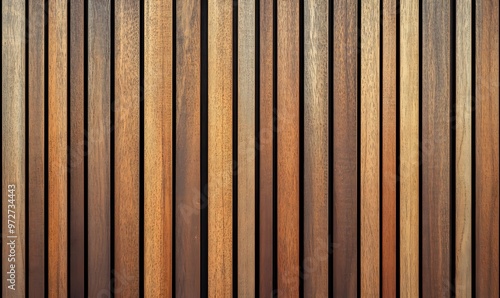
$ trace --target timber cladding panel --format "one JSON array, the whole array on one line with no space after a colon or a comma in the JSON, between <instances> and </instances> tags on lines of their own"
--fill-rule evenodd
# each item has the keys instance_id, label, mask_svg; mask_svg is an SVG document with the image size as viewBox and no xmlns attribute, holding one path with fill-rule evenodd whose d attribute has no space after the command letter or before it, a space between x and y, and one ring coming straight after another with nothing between
<instances>
[{"instance_id":1,"label":"timber cladding panel","mask_svg":"<svg viewBox=\"0 0 500 298\"><path fill-rule=\"evenodd\" d=\"M1 68L2 210L0 220L2 232L2 297L496 297L500 297L499 283L500 113L500 5L499 0L101 0L3 0L1 10L2 35Z\"/></svg>"}]
</instances>

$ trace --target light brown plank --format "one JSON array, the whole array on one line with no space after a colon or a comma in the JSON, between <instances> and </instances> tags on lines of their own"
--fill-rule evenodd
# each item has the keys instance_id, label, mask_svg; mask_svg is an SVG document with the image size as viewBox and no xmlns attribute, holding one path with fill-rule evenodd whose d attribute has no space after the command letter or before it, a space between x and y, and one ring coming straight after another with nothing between
<instances>
[{"instance_id":1,"label":"light brown plank","mask_svg":"<svg viewBox=\"0 0 500 298\"><path fill-rule=\"evenodd\" d=\"M172 293L172 199L172 172L172 127L173 123L172 114L173 96L172 91L172 1L148 0L145 4L144 19L148 21L145 22L144 41L144 66L145 70L144 85L144 133L145 139L144 160L144 190L145 194L144 203L144 230L145 234L144 253L144 286L145 296L161 296L170 297Z\"/></svg>"},{"instance_id":2,"label":"light brown plank","mask_svg":"<svg viewBox=\"0 0 500 298\"><path fill-rule=\"evenodd\" d=\"M419 163L419 42L418 38L419 22L419 0L401 0L400 31L400 149L400 242L400 297L417 297L419 293Z\"/></svg>"},{"instance_id":3,"label":"light brown plank","mask_svg":"<svg viewBox=\"0 0 500 298\"><path fill-rule=\"evenodd\" d=\"M67 193L67 109L68 104L67 93L67 20L67 1L61 0L49 0L49 47L48 52L49 92L48 147L49 154L48 167L48 180L49 185L48 192L48 268L48 292L50 297L67 296L67 202L68 198Z\"/></svg>"},{"instance_id":4,"label":"light brown plank","mask_svg":"<svg viewBox=\"0 0 500 298\"><path fill-rule=\"evenodd\" d=\"M238 4L238 75L238 148L237 166L238 170L238 239L238 272L237 276L238 282L238 296L245 297L255 297L255 291L255 135L255 19L255 0L241 0Z\"/></svg>"},{"instance_id":5,"label":"light brown plank","mask_svg":"<svg viewBox=\"0 0 500 298\"><path fill-rule=\"evenodd\" d=\"M379 47L380 34L379 30L380 6L379 2L375 0L362 1L361 8L362 27L361 32L361 159L360 163L361 171L361 239L361 296L378 296L380 287L380 264L379 255L380 243L379 210L380 206L379 157L380 148L379 143L380 100L379 95L380 78Z\"/></svg>"},{"instance_id":6,"label":"light brown plank","mask_svg":"<svg viewBox=\"0 0 500 298\"><path fill-rule=\"evenodd\" d=\"M471 27L472 5L470 0L458 0L456 11L456 116L456 156L456 213L455 217L456 227L456 253L455 251L456 272L455 291L456 297L472 297L472 265L471 246L472 242L471 233L472 224L471 217L472 184L471 186L472 162L471 132L472 120L471 89L471 72L472 74L471 61L472 57L471 50Z\"/></svg>"},{"instance_id":7,"label":"light brown plank","mask_svg":"<svg viewBox=\"0 0 500 298\"><path fill-rule=\"evenodd\" d=\"M70 209L69 222L70 226L69 269L69 296L77 298L83 298L85 294L85 199L85 165L84 160L86 153L85 142L84 103L85 105L84 90L84 82L87 78L84 77L84 17L85 11L84 0L71 1L70 8L70 63L69 67L70 85L70 128L70 151L69 178L70 190L69 199Z\"/></svg>"},{"instance_id":8,"label":"light brown plank","mask_svg":"<svg viewBox=\"0 0 500 298\"><path fill-rule=\"evenodd\" d=\"M232 13L233 3L225 0L208 0L208 59L209 63L208 72L208 193L209 197L208 204L208 287L208 297L230 297L232 293L232 245L232 202L233 187L232 183L233 175L232 148L233 144L232 135L232 94L233 90L232 73L233 58L232 53Z\"/></svg>"},{"instance_id":9,"label":"light brown plank","mask_svg":"<svg viewBox=\"0 0 500 298\"><path fill-rule=\"evenodd\" d=\"M139 127L140 91L139 71L140 47L140 22L139 17L140 9L138 1L130 0L116 0L115 5L115 31L115 103L114 107L115 117L114 127L115 131L115 197L115 254L114 291L115 297L139 297L139 160Z\"/></svg>"},{"instance_id":10,"label":"light brown plank","mask_svg":"<svg viewBox=\"0 0 500 298\"><path fill-rule=\"evenodd\" d=\"M28 191L29 206L28 215L29 229L28 238L29 256L28 281L29 297L35 297L40 293L45 293L45 223L45 188L46 184L45 177L45 48L44 44L45 38L45 1L29 1L29 46L28 67L29 71L28 92L29 117L28 150L29 154Z\"/></svg>"},{"instance_id":11,"label":"light brown plank","mask_svg":"<svg viewBox=\"0 0 500 298\"><path fill-rule=\"evenodd\" d=\"M397 5L396 0L384 0L381 14L383 30L382 39L382 81L383 85L381 102L382 116L382 138L381 151L382 183L381 195L382 221L380 229L382 230L381 247L382 256L381 263L381 269L382 273L381 277L382 291L381 295L384 297L397 297L396 288L398 276L396 271L397 263L396 238L397 240L396 189L397 179L396 142L397 134L396 129L397 121L396 116L397 112L396 97L397 99L396 88L396 57L397 41L396 43L397 12Z\"/></svg>"},{"instance_id":12,"label":"light brown plank","mask_svg":"<svg viewBox=\"0 0 500 298\"><path fill-rule=\"evenodd\" d=\"M260 187L259 194L260 206L259 215L260 225L259 229L260 243L260 267L259 278L260 286L259 293L261 297L265 297L273 292L273 207L273 195L275 190L273 188L274 171L273 164L273 142L274 124L273 97L273 46L274 42L273 31L273 19L274 1L260 0L260 83L260 100L259 104L260 114L260 129L258 142L260 153L260 174L259 181Z\"/></svg>"},{"instance_id":13,"label":"light brown plank","mask_svg":"<svg viewBox=\"0 0 500 298\"><path fill-rule=\"evenodd\" d=\"M25 177L26 173L25 160L25 71L26 67L25 54L25 30L26 26L25 11L25 1L19 0L7 0L2 2L2 222L3 245L2 252L2 297L23 297L25 293L25 239ZM16 258L11 262L7 261L10 253L10 245L6 245L11 241L15 241ZM15 265L15 290L7 287L13 284L8 281L10 275L11 265Z\"/></svg>"},{"instance_id":14,"label":"light brown plank","mask_svg":"<svg viewBox=\"0 0 500 298\"><path fill-rule=\"evenodd\" d=\"M89 0L88 5L88 118L88 234L88 296L93 297L100 295L110 295L111 287L110 281L111 275L110 224L110 201L111 197L110 164L110 106L111 102L110 95L110 47L111 39L110 20L111 16L109 0Z\"/></svg>"},{"instance_id":15,"label":"light brown plank","mask_svg":"<svg viewBox=\"0 0 500 298\"><path fill-rule=\"evenodd\" d=\"M278 95L278 167L277 171L278 179L278 187L277 191L278 201L277 221L278 227L277 243L278 257L277 263L278 269L278 292L280 296L293 297L298 297L299 293L299 73L299 56L299 0L291 1L278 1L278 29L278 75L278 84L277 89Z\"/></svg>"},{"instance_id":16,"label":"light brown plank","mask_svg":"<svg viewBox=\"0 0 500 298\"><path fill-rule=\"evenodd\" d=\"M304 137L304 259L303 263L304 281L304 294L308 297L328 297L328 184L329 178L328 171L329 133L328 129L329 119L328 113L329 109L328 54L329 23L328 10L328 0L309 0L304 3Z\"/></svg>"},{"instance_id":17,"label":"light brown plank","mask_svg":"<svg viewBox=\"0 0 500 298\"><path fill-rule=\"evenodd\" d=\"M333 275L333 297L356 297L358 293L358 235L357 231L358 217L358 161L357 156L358 152L357 129L358 125L357 112L358 103L357 96L358 92L357 87L358 83L357 79L358 31L357 22L359 9L356 1L343 0L334 2L334 17L333 35L334 43L333 90L334 94L333 121L333 141L334 145L333 156L334 169L333 178Z\"/></svg>"},{"instance_id":18,"label":"light brown plank","mask_svg":"<svg viewBox=\"0 0 500 298\"><path fill-rule=\"evenodd\" d=\"M475 297L500 297L499 276L499 200L500 196L499 185L499 80L499 0L481 0L476 2L476 79L475 83L476 93L475 105L476 116L475 120L476 162L475 174L476 188L476 200L475 204L476 210L476 227L475 232L476 245L475 249L476 277Z\"/></svg>"},{"instance_id":19,"label":"light brown plank","mask_svg":"<svg viewBox=\"0 0 500 298\"><path fill-rule=\"evenodd\" d=\"M175 251L176 265L175 280L177 297L197 297L201 296L200 287L201 268L200 255L200 210L201 190L206 191L201 187L200 164L201 153L200 134L200 80L201 76L200 67L200 32L201 21L200 17L201 1L196 0L177 1L176 6L177 11L176 18L177 29L176 42L176 111L176 194L176 237L175 241L176 245Z\"/></svg>"}]
</instances>

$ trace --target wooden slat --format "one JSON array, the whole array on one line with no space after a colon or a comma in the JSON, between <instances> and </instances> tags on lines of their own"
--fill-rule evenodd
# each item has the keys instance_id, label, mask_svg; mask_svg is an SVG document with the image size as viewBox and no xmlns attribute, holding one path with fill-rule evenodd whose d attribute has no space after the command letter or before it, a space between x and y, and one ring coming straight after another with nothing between
<instances>
[{"instance_id":1,"label":"wooden slat","mask_svg":"<svg viewBox=\"0 0 500 298\"><path fill-rule=\"evenodd\" d=\"M358 296L357 287L358 263L357 232L357 199L358 195L357 188L358 183L357 174L358 169L357 160L357 104L357 63L358 35L357 21L358 7L355 1L342 0L334 2L334 21L333 32L334 46L333 87L334 97L333 118L334 124L333 141L334 145L333 156L334 169L333 180L333 276L333 296L338 297L354 297Z\"/></svg>"},{"instance_id":2,"label":"wooden slat","mask_svg":"<svg viewBox=\"0 0 500 298\"><path fill-rule=\"evenodd\" d=\"M109 0L89 0L88 5L88 118L88 233L88 296L95 297L111 291L109 280L111 276L110 267L111 262L110 239L110 201L111 197L110 164L110 83L110 45L111 41L110 20L111 16Z\"/></svg>"},{"instance_id":3,"label":"wooden slat","mask_svg":"<svg viewBox=\"0 0 500 298\"><path fill-rule=\"evenodd\" d=\"M173 103L172 76L172 1L150 0L145 2L144 18L145 22L144 44L144 134L145 138L144 157L144 195L144 230L145 236L144 251L144 286L145 296L157 296L164 295L168 297L172 295L172 217L173 213L172 208L173 193L172 188L172 149L172 110Z\"/></svg>"},{"instance_id":4,"label":"wooden slat","mask_svg":"<svg viewBox=\"0 0 500 298\"><path fill-rule=\"evenodd\" d=\"M361 10L362 23L361 34L361 152L361 159L360 163L361 171L361 233L360 237L361 245L361 296L380 296L380 264L379 256L380 242L379 211L380 207L379 156L380 149L379 145L380 97L380 68L379 58L380 24L380 6L379 1L373 0L362 1Z\"/></svg>"},{"instance_id":5,"label":"wooden slat","mask_svg":"<svg viewBox=\"0 0 500 298\"><path fill-rule=\"evenodd\" d=\"M238 272L237 276L238 282L238 296L245 297L255 297L255 291L255 136L255 17L255 0L243 0L238 2L238 58L238 124L237 156L238 178L238 225Z\"/></svg>"},{"instance_id":6,"label":"wooden slat","mask_svg":"<svg viewBox=\"0 0 500 298\"><path fill-rule=\"evenodd\" d=\"M299 120L299 78L300 74L299 19L299 1L278 1L278 18L277 22L278 38L278 74L278 84L277 88L278 104L278 138L277 142L278 150L278 167L277 171L278 179L277 198L278 248L278 292L280 296L291 297L298 297L299 293Z\"/></svg>"},{"instance_id":7,"label":"wooden slat","mask_svg":"<svg viewBox=\"0 0 500 298\"><path fill-rule=\"evenodd\" d=\"M225 0L208 0L208 59L209 63L208 72L208 194L209 198L208 213L208 297L230 297L232 293L232 245L232 225L233 175L232 148L233 144L232 135L233 89L232 74L233 59L232 54L232 33L233 3Z\"/></svg>"},{"instance_id":8,"label":"wooden slat","mask_svg":"<svg viewBox=\"0 0 500 298\"><path fill-rule=\"evenodd\" d=\"M422 291L423 297L449 296L452 284L450 277L450 179L450 55L450 3L445 1L424 0L422 4L422 72L426 75L422 75L422 142L421 146L422 164L422 263Z\"/></svg>"},{"instance_id":9,"label":"wooden slat","mask_svg":"<svg viewBox=\"0 0 500 298\"><path fill-rule=\"evenodd\" d=\"M397 181L396 162L396 140L397 136L396 129L397 122L396 115L397 111L396 100L396 84L397 80L396 73L396 49L398 45L396 41L397 13L396 0L384 0L381 13L382 23L382 62L381 77L383 86L381 102L382 116L382 129L381 160L382 173L380 179L382 179L381 199L382 217L382 221L380 229L382 230L381 247L382 256L381 263L381 267L382 273L381 277L382 291L381 295L384 297L396 297L397 272L396 271L397 262L396 241L396 212L397 208L396 203L396 185Z\"/></svg>"},{"instance_id":10,"label":"wooden slat","mask_svg":"<svg viewBox=\"0 0 500 298\"><path fill-rule=\"evenodd\" d=\"M200 141L200 103L200 80L201 76L200 67L200 54L201 50L200 39L201 21L200 16L201 8L199 0L177 1L176 6L177 11L176 16L177 31L176 40L176 111L176 195L176 244L175 251L176 265L175 280L177 297L197 297L201 295L200 288L200 255L200 190L200 177L200 169L201 148Z\"/></svg>"},{"instance_id":11,"label":"wooden slat","mask_svg":"<svg viewBox=\"0 0 500 298\"><path fill-rule=\"evenodd\" d=\"M115 266L114 270L115 282L115 297L124 297L139 296L139 145L139 127L140 91L139 71L140 47L140 9L138 1L130 0L116 0L115 5L115 63L115 103L114 107L115 117L114 127L115 131L115 220L114 224L115 230Z\"/></svg>"},{"instance_id":12,"label":"wooden slat","mask_svg":"<svg viewBox=\"0 0 500 298\"><path fill-rule=\"evenodd\" d=\"M28 150L29 154L28 191L29 206L28 217L29 226L28 241L28 247L37 248L29 250L29 266L28 270L29 290L29 297L34 297L41 293L45 293L45 218L45 189L46 185L45 176L45 80L45 51L44 47L45 35L45 1L29 1L29 46L28 67L29 71L28 94L29 116Z\"/></svg>"},{"instance_id":13,"label":"wooden slat","mask_svg":"<svg viewBox=\"0 0 500 298\"><path fill-rule=\"evenodd\" d=\"M67 239L67 138L67 108L68 104L67 99L67 47L67 2L63 0L49 0L49 31L48 66L49 77L48 94L49 98L48 141L49 158L48 163L48 215L48 291L50 297L67 296Z\"/></svg>"},{"instance_id":14,"label":"wooden slat","mask_svg":"<svg viewBox=\"0 0 500 298\"><path fill-rule=\"evenodd\" d=\"M499 297L500 293L499 286L499 210L499 82L499 0L482 0L476 2L476 82L476 97L475 101L476 121L475 139L476 143L476 166L475 170L476 192L475 204L476 210L475 246L476 280L476 289L474 294L478 297Z\"/></svg>"},{"instance_id":15,"label":"wooden slat","mask_svg":"<svg viewBox=\"0 0 500 298\"><path fill-rule=\"evenodd\" d=\"M84 82L87 78L84 77L84 15L85 13L84 0L72 1L70 5L70 22L69 26L70 34L70 63L69 67L70 85L70 128L70 142L69 161L70 209L69 222L70 226L69 251L69 296L80 298L84 298L85 282L85 188L84 182L85 178L84 160L86 153L85 142L84 103Z\"/></svg>"},{"instance_id":16,"label":"wooden slat","mask_svg":"<svg viewBox=\"0 0 500 298\"><path fill-rule=\"evenodd\" d=\"M472 57L471 50L471 15L472 5L470 0L458 0L456 12L456 121L456 164L456 213L455 217L456 227L456 233L455 237L456 245L455 259L456 265L456 272L455 291L456 297L472 297L472 267L471 246L472 242L471 233L472 224L471 217L471 202L472 198L471 187L472 164L471 129L472 124L471 85L471 72L472 74L471 61Z\"/></svg>"},{"instance_id":17,"label":"wooden slat","mask_svg":"<svg viewBox=\"0 0 500 298\"><path fill-rule=\"evenodd\" d=\"M304 3L304 135L304 267L304 294L309 297L328 297L328 197L329 177L328 173L329 131L329 105L328 36L329 32L328 1L324 0L311 0Z\"/></svg>"},{"instance_id":18,"label":"wooden slat","mask_svg":"<svg viewBox=\"0 0 500 298\"><path fill-rule=\"evenodd\" d=\"M25 177L26 173L25 160L25 70L26 66L25 55L25 1L19 0L7 0L2 2L2 222L3 245L2 252L2 297L23 297L25 293L25 193ZM10 276L11 265L15 265L15 290L8 289ZM8 259L10 252L10 241L15 241L16 258L10 263ZM15 229L11 229L8 224L15 224ZM7 222L11 219L15 222Z\"/></svg>"},{"instance_id":19,"label":"wooden slat","mask_svg":"<svg viewBox=\"0 0 500 298\"><path fill-rule=\"evenodd\" d=\"M273 99L273 29L274 23L273 19L274 1L260 0L260 83L260 100L259 104L260 114L260 119L259 146L260 151L259 202L260 206L259 215L260 224L259 229L260 245L259 249L260 257L260 263L259 282L260 286L259 293L261 297L265 297L273 292L273 266L274 262L273 255L273 195L275 191L273 187L274 172L273 171L273 144L274 122Z\"/></svg>"},{"instance_id":20,"label":"wooden slat","mask_svg":"<svg viewBox=\"0 0 500 298\"><path fill-rule=\"evenodd\" d=\"M399 171L400 183L400 272L400 295L404 297L417 297L419 293L419 0L401 0L400 5L400 109L400 167Z\"/></svg>"}]
</instances>

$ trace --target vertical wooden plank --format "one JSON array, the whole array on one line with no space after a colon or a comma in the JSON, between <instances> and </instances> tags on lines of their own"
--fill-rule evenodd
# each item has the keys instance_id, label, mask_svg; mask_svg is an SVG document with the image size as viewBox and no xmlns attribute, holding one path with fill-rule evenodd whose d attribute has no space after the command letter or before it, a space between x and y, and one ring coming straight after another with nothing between
<instances>
[{"instance_id":1,"label":"vertical wooden plank","mask_svg":"<svg viewBox=\"0 0 500 298\"><path fill-rule=\"evenodd\" d=\"M25 293L25 213L25 143L25 69L26 65L25 56L25 1L17 0L2 1L2 221L3 246L2 269L2 297L23 297ZM15 245L15 260L9 261L10 249ZM15 281L10 281L10 271L13 264L15 268ZM14 285L15 290L10 286Z\"/></svg>"},{"instance_id":2,"label":"vertical wooden plank","mask_svg":"<svg viewBox=\"0 0 500 298\"><path fill-rule=\"evenodd\" d=\"M110 265L111 261L110 240L110 162L110 49L110 20L111 16L109 0L89 0L88 23L88 135L88 276L88 295L92 297L109 294L111 290L110 285Z\"/></svg>"},{"instance_id":3,"label":"vertical wooden plank","mask_svg":"<svg viewBox=\"0 0 500 298\"><path fill-rule=\"evenodd\" d=\"M28 246L34 248L29 250L29 266L28 270L29 280L29 297L35 297L41 293L45 293L45 211L45 141L45 44L45 1L29 1L29 43L28 64L29 72L28 93L29 115L29 146L28 194L29 204L28 218L30 229Z\"/></svg>"},{"instance_id":4,"label":"vertical wooden plank","mask_svg":"<svg viewBox=\"0 0 500 298\"><path fill-rule=\"evenodd\" d=\"M419 293L419 0L401 0L400 5L400 107L400 200L400 292L401 297L417 297Z\"/></svg>"},{"instance_id":5,"label":"vertical wooden plank","mask_svg":"<svg viewBox=\"0 0 500 298\"><path fill-rule=\"evenodd\" d=\"M172 127L173 123L172 114L173 97L172 82L172 1L148 0L145 4L144 18L145 22L144 44L144 86L145 90L144 97L144 134L145 138L144 159L144 190L145 194L144 203L144 223L145 239L144 247L145 251L144 261L145 279L144 284L145 296L165 296L170 297L172 293L172 202L173 198L172 183Z\"/></svg>"},{"instance_id":6,"label":"vertical wooden plank","mask_svg":"<svg viewBox=\"0 0 500 298\"><path fill-rule=\"evenodd\" d=\"M472 55L471 50L472 4L470 0L458 0L456 12L456 125L456 190L456 213L455 217L456 227L456 250L455 254L456 270L455 293L457 297L472 297L472 265L471 246L472 242L471 233L472 224L471 217L471 205L472 195L471 191L472 157L471 137L472 133L471 128L472 124L471 85L471 63Z\"/></svg>"},{"instance_id":7,"label":"vertical wooden plank","mask_svg":"<svg viewBox=\"0 0 500 298\"><path fill-rule=\"evenodd\" d=\"M273 207L273 195L275 190L273 188L274 171L273 166L273 135L275 127L274 122L273 97L273 54L274 36L273 38L274 26L273 13L275 8L274 1L264 0L260 0L260 83L260 100L259 104L260 114L260 130L259 134L260 164L259 182L260 186L259 192L260 208L259 213L260 225L259 229L260 243L259 251L260 253L259 292L260 296L265 297L273 292Z\"/></svg>"},{"instance_id":8,"label":"vertical wooden plank","mask_svg":"<svg viewBox=\"0 0 500 298\"><path fill-rule=\"evenodd\" d=\"M232 31L233 3L225 0L208 0L208 7L208 127L208 192L209 196L208 217L208 285L209 297L228 297L232 295L232 212L233 176L232 149L233 142L232 137L232 94L233 90L232 73L233 58L232 53Z\"/></svg>"},{"instance_id":9,"label":"vertical wooden plank","mask_svg":"<svg viewBox=\"0 0 500 298\"><path fill-rule=\"evenodd\" d=\"M379 252L380 246L379 214L380 204L379 149L380 91L380 66L379 57L380 25L379 21L380 15L380 6L379 1L373 0L362 1L361 8L361 85L361 158L360 164L361 168L361 239L361 290L361 296L378 296L380 288L379 282L380 272Z\"/></svg>"},{"instance_id":10,"label":"vertical wooden plank","mask_svg":"<svg viewBox=\"0 0 500 298\"><path fill-rule=\"evenodd\" d=\"M426 273L422 275L422 293L423 297L449 296L451 287L450 269L450 109L450 1L423 0L422 15L423 20L422 29L422 72L426 75L422 75L422 142L421 146L422 164L422 270Z\"/></svg>"},{"instance_id":11,"label":"vertical wooden plank","mask_svg":"<svg viewBox=\"0 0 500 298\"><path fill-rule=\"evenodd\" d=\"M357 241L358 237L357 230L357 200L358 194L357 189L358 181L357 173L358 169L357 160L357 78L358 30L357 19L358 9L356 1L341 0L334 2L334 64L333 87L334 97L333 118L334 124L333 141L334 145L333 156L334 167L333 184L333 239L334 243L333 256L333 296L338 297L354 297L358 296L357 287L358 263L357 254Z\"/></svg>"},{"instance_id":12,"label":"vertical wooden plank","mask_svg":"<svg viewBox=\"0 0 500 298\"><path fill-rule=\"evenodd\" d=\"M70 63L69 67L70 85L70 128L70 162L69 166L70 202L70 235L69 239L70 243L69 250L69 296L84 298L85 284L85 183L85 168L84 159L87 152L85 146L84 99L84 82L87 78L84 77L84 28L84 15L85 13L84 0L78 0L70 2L70 22L69 26L70 30Z\"/></svg>"},{"instance_id":13,"label":"vertical wooden plank","mask_svg":"<svg viewBox=\"0 0 500 298\"><path fill-rule=\"evenodd\" d=\"M476 228L475 232L476 246L476 290L474 294L478 297L496 297L500 296L499 283L499 190L499 46L499 0L481 0L476 2L476 83L476 133L476 166L475 170L476 178Z\"/></svg>"},{"instance_id":14,"label":"vertical wooden plank","mask_svg":"<svg viewBox=\"0 0 500 298\"><path fill-rule=\"evenodd\" d=\"M115 116L115 206L115 269L113 273L115 277L114 291L115 297L122 297L139 296L139 160L139 134L140 84L139 76L140 44L140 5L138 1L130 0L117 0L115 6L115 35L115 102L114 108Z\"/></svg>"},{"instance_id":15,"label":"vertical wooden plank","mask_svg":"<svg viewBox=\"0 0 500 298\"><path fill-rule=\"evenodd\" d=\"M176 270L175 274L176 292L176 297L196 297L201 295L200 288L200 201L201 197L200 184L201 147L200 140L200 103L200 66L200 32L201 24L200 13L201 5L199 0L190 0L188 1L177 1L176 6L176 48L176 118L176 218Z\"/></svg>"},{"instance_id":16,"label":"vertical wooden plank","mask_svg":"<svg viewBox=\"0 0 500 298\"><path fill-rule=\"evenodd\" d=\"M48 144L49 148L48 173L49 186L48 191L48 266L48 291L50 297L67 296L67 194L67 77L68 72L67 67L67 2L63 0L49 0L49 46L48 50L49 92Z\"/></svg>"},{"instance_id":17,"label":"vertical wooden plank","mask_svg":"<svg viewBox=\"0 0 500 298\"><path fill-rule=\"evenodd\" d=\"M397 13L396 0L384 0L381 13L383 34L382 35L382 73L381 77L383 86L381 103L382 113L382 138L381 151L382 183L381 196L382 220L380 229L382 230L381 249L382 254L381 265L382 274L381 279L383 297L396 297L397 272L396 271L397 262L396 239L396 208L396 185L397 181L396 158L396 140L397 136L396 127L397 123L396 86L397 79L396 74L396 50L397 44L396 39Z\"/></svg>"},{"instance_id":18,"label":"vertical wooden plank","mask_svg":"<svg viewBox=\"0 0 500 298\"><path fill-rule=\"evenodd\" d=\"M238 296L249 297L255 297L255 135L255 10L255 0L241 0L238 4L238 75L238 141L238 155L237 159L238 177L238 256Z\"/></svg>"},{"instance_id":19,"label":"vertical wooden plank","mask_svg":"<svg viewBox=\"0 0 500 298\"><path fill-rule=\"evenodd\" d=\"M309 0L304 3L304 136L304 266L304 294L309 297L328 297L328 201L329 195L328 191L329 183L328 167L329 138L328 134L329 116L328 47L329 31L328 27L329 21L328 13L329 9L327 0Z\"/></svg>"},{"instance_id":20,"label":"vertical wooden plank","mask_svg":"<svg viewBox=\"0 0 500 298\"><path fill-rule=\"evenodd\" d=\"M278 292L280 296L293 297L298 297L299 293L299 120L299 103L300 69L299 24L300 15L299 0L291 1L278 1L277 7L278 15L277 25L278 35L278 84L277 88L278 104L278 167L277 171L278 179L277 199L278 209L278 233L277 237L278 245Z\"/></svg>"}]
</instances>

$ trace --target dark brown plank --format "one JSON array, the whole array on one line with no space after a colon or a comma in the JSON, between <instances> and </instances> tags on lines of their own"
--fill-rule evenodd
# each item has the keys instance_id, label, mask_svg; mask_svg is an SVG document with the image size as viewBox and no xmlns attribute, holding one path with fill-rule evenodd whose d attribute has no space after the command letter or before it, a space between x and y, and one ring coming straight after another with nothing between
<instances>
[{"instance_id":1,"label":"dark brown plank","mask_svg":"<svg viewBox=\"0 0 500 298\"><path fill-rule=\"evenodd\" d=\"M279 296L290 297L299 297L299 291L299 73L299 52L299 18L300 12L298 0L292 1L278 1L278 29L278 84L277 88L278 96L278 167L277 171L278 179L277 193L278 197L278 233L277 237L278 245L278 290Z\"/></svg>"},{"instance_id":2,"label":"dark brown plank","mask_svg":"<svg viewBox=\"0 0 500 298\"><path fill-rule=\"evenodd\" d=\"M70 8L70 55L71 59L69 67L70 85L70 128L70 152L69 178L70 192L70 209L69 222L70 226L69 267L69 290L68 292L71 297L84 298L85 280L85 203L84 198L85 194L84 183L85 179L84 166L84 158L87 153L84 144L85 139L84 106L84 68L84 15L85 13L84 0L71 1Z\"/></svg>"},{"instance_id":3,"label":"dark brown plank","mask_svg":"<svg viewBox=\"0 0 500 298\"><path fill-rule=\"evenodd\" d=\"M329 119L328 113L329 109L328 54L328 36L329 32L328 25L328 1L324 0L305 1L304 12L304 130L304 262L304 294L308 297L328 297L328 216L329 178L328 171L329 133L328 129Z\"/></svg>"},{"instance_id":4,"label":"dark brown plank","mask_svg":"<svg viewBox=\"0 0 500 298\"><path fill-rule=\"evenodd\" d=\"M93 297L110 293L110 264L111 260L110 241L110 181L110 66L110 40L111 36L110 25L111 14L110 9L110 0L89 0L88 5L88 126L88 296Z\"/></svg>"},{"instance_id":5,"label":"dark brown plank","mask_svg":"<svg viewBox=\"0 0 500 298\"><path fill-rule=\"evenodd\" d=\"M450 295L451 286L450 271L450 159L450 5L448 1L423 0L422 5L423 22L422 27L422 73L422 107L422 142L421 146L422 166L422 237L421 241L422 249L422 297L441 297Z\"/></svg>"},{"instance_id":6,"label":"dark brown plank","mask_svg":"<svg viewBox=\"0 0 500 298\"><path fill-rule=\"evenodd\" d=\"M25 178L26 173L25 158L25 105L25 72L26 68L25 53L25 31L26 27L25 10L25 1L19 0L4 0L2 4L2 222L2 234L6 238L2 238L2 297L25 297L25 195L26 191ZM16 258L9 263L10 245L7 245L8 241L16 241ZM9 282L11 265L15 266L16 277L15 282Z\"/></svg>"},{"instance_id":7,"label":"dark brown plank","mask_svg":"<svg viewBox=\"0 0 500 298\"><path fill-rule=\"evenodd\" d=\"M48 171L48 249L48 291L50 297L56 297L67 296L67 282L61 282L67 280L67 198L67 105L67 47L67 2L63 0L49 0L49 32L48 64L49 78L48 93L49 97L48 142L49 150Z\"/></svg>"},{"instance_id":8,"label":"dark brown plank","mask_svg":"<svg viewBox=\"0 0 500 298\"><path fill-rule=\"evenodd\" d=\"M115 78L115 103L114 108L115 116L114 120L115 138L115 220L114 224L115 230L115 276L114 291L115 297L139 297L139 129L140 89L139 72L140 48L140 15L139 2L134 0L116 0L115 5Z\"/></svg>"},{"instance_id":9,"label":"dark brown plank","mask_svg":"<svg viewBox=\"0 0 500 298\"><path fill-rule=\"evenodd\" d=\"M177 297L200 297L200 212L199 208L200 194L200 175L195 173L200 173L200 53L200 0L177 1L176 7L177 11L176 69L176 82L177 86L176 103L176 209L176 270L175 274L176 292Z\"/></svg>"},{"instance_id":10,"label":"dark brown plank","mask_svg":"<svg viewBox=\"0 0 500 298\"><path fill-rule=\"evenodd\" d=\"M29 77L28 88L29 116L28 141L29 163L28 177L29 181L28 190L29 207L28 216L30 230L28 238L28 246L36 249L29 249L29 266L28 270L29 282L29 297L35 297L40 293L45 293L45 222L44 218L45 210L45 154L45 138L44 134L45 128L45 85L45 50L44 46L45 34L44 26L46 21L45 6L45 1L29 1L29 52L28 61Z\"/></svg>"},{"instance_id":11,"label":"dark brown plank","mask_svg":"<svg viewBox=\"0 0 500 298\"><path fill-rule=\"evenodd\" d=\"M259 273L260 285L259 293L262 298L272 294L273 288L273 194L275 190L273 190L273 135L274 131L273 92L273 19L274 1L260 0L260 83L260 101L259 105L260 113L260 130L259 134L260 158L260 174L259 172L260 194L260 228L259 226L260 245L259 249L260 255L260 271Z\"/></svg>"},{"instance_id":12,"label":"dark brown plank","mask_svg":"<svg viewBox=\"0 0 500 298\"><path fill-rule=\"evenodd\" d=\"M499 0L481 0L476 2L476 80L475 84L476 92L476 149L476 166L475 170L476 176L476 229L476 253L475 257L476 263L476 289L474 294L478 297L499 297L500 293L499 286L499 143L499 36Z\"/></svg>"},{"instance_id":13,"label":"dark brown plank","mask_svg":"<svg viewBox=\"0 0 500 298\"><path fill-rule=\"evenodd\" d=\"M382 144L380 144L382 157L381 165L382 169L382 187L381 192L382 222L380 227L382 231L381 248L382 253L381 264L382 275L381 278L382 290L381 295L384 297L396 297L396 283L397 279L396 272L396 177L396 69L396 18L397 14L396 7L396 0L384 0L381 13L383 25L383 34L382 47L383 51L382 62L382 75L383 85L381 102L382 114Z\"/></svg>"},{"instance_id":14,"label":"dark brown plank","mask_svg":"<svg viewBox=\"0 0 500 298\"><path fill-rule=\"evenodd\" d=\"M161 296L172 297L172 202L173 198L172 183L172 162L172 108L173 104L172 89L172 1L158 0L147 0L144 5L145 20L144 37L144 134L145 138L144 157L144 193L144 229L145 233L144 254L144 286L145 296L156 297Z\"/></svg>"},{"instance_id":15,"label":"dark brown plank","mask_svg":"<svg viewBox=\"0 0 500 298\"><path fill-rule=\"evenodd\" d=\"M333 294L337 297L357 297L357 261L357 216L357 184L357 120L357 36L358 32L357 23L358 8L356 1L341 0L334 2L334 31L333 35L334 41L334 72L333 79L334 105L333 110L334 128L333 137L334 149L333 160L334 164L333 185L333 268Z\"/></svg>"}]
</instances>

